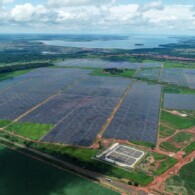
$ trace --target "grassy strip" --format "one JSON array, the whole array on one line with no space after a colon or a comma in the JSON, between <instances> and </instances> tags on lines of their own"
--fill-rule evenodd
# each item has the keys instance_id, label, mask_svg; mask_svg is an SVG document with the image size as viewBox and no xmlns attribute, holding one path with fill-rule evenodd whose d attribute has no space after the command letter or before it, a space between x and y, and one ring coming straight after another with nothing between
<instances>
[{"instance_id":1,"label":"grassy strip","mask_svg":"<svg viewBox=\"0 0 195 195\"><path fill-rule=\"evenodd\" d=\"M163 93L167 93L182 94L195 94L195 90L194 89L184 88L185 87L170 86L167 85L163 87Z\"/></svg>"},{"instance_id":2,"label":"grassy strip","mask_svg":"<svg viewBox=\"0 0 195 195\"><path fill-rule=\"evenodd\" d=\"M195 64L193 63L187 63L189 64L185 63L173 62L164 62L164 68L195 68Z\"/></svg>"},{"instance_id":3,"label":"grassy strip","mask_svg":"<svg viewBox=\"0 0 195 195\"><path fill-rule=\"evenodd\" d=\"M166 124L168 125L166 126L169 126L174 129L182 129L189 128L195 126L195 122L194 118L188 117L184 117L186 118L176 115L175 115L165 111L162 111L161 114L161 123Z\"/></svg>"},{"instance_id":4,"label":"grassy strip","mask_svg":"<svg viewBox=\"0 0 195 195\"><path fill-rule=\"evenodd\" d=\"M160 125L160 137L165 138L170 136L174 134L175 132L176 131L162 125Z\"/></svg>"},{"instance_id":5,"label":"grassy strip","mask_svg":"<svg viewBox=\"0 0 195 195\"><path fill-rule=\"evenodd\" d=\"M192 137L192 134L185 132L180 132L176 134L173 138L174 141L178 143L180 143L186 141L190 141Z\"/></svg>"},{"instance_id":6,"label":"grassy strip","mask_svg":"<svg viewBox=\"0 0 195 195\"><path fill-rule=\"evenodd\" d=\"M114 76L127 77L127 78L131 77L135 74L135 70L128 70L130 69L126 70L126 69L119 73L120 72L112 73L104 71L104 69L96 69L90 74L93 76Z\"/></svg>"},{"instance_id":7,"label":"grassy strip","mask_svg":"<svg viewBox=\"0 0 195 195\"><path fill-rule=\"evenodd\" d=\"M6 130L7 130L20 135L33 140L38 140L46 134L47 132L53 128L53 125L49 124L43 124L23 122L16 122L7 127Z\"/></svg>"},{"instance_id":8,"label":"grassy strip","mask_svg":"<svg viewBox=\"0 0 195 195\"><path fill-rule=\"evenodd\" d=\"M0 128L2 128L10 124L12 121L6 120L0 120Z\"/></svg>"},{"instance_id":9,"label":"grassy strip","mask_svg":"<svg viewBox=\"0 0 195 195\"><path fill-rule=\"evenodd\" d=\"M0 81L8 79L12 79L14 77L27 73L32 70L30 69L26 70L20 70L12 72L4 73L0 73Z\"/></svg>"},{"instance_id":10,"label":"grassy strip","mask_svg":"<svg viewBox=\"0 0 195 195\"><path fill-rule=\"evenodd\" d=\"M186 156L190 154L191 152L195 151L195 142L192 143L186 147L184 151L185 153L184 157L185 156Z\"/></svg>"},{"instance_id":11,"label":"grassy strip","mask_svg":"<svg viewBox=\"0 0 195 195\"><path fill-rule=\"evenodd\" d=\"M168 151L177 152L181 149L175 147L169 142L163 142L160 144L160 148L167 150Z\"/></svg>"},{"instance_id":12,"label":"grassy strip","mask_svg":"<svg viewBox=\"0 0 195 195\"><path fill-rule=\"evenodd\" d=\"M143 146L153 148L157 145L147 142L139 141L130 141L132 140L128 141L134 144Z\"/></svg>"}]
</instances>

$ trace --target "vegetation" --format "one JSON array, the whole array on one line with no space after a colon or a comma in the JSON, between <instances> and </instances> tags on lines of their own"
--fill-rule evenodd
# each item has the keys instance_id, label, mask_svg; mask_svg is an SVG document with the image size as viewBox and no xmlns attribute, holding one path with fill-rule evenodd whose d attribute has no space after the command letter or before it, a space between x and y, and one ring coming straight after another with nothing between
<instances>
[{"instance_id":1,"label":"vegetation","mask_svg":"<svg viewBox=\"0 0 195 195\"><path fill-rule=\"evenodd\" d=\"M162 111L161 114L161 124L167 124L165 125L173 129L182 129L189 128L195 126L195 121L194 117L184 117L172 114L168 112L164 111Z\"/></svg>"},{"instance_id":2,"label":"vegetation","mask_svg":"<svg viewBox=\"0 0 195 195\"><path fill-rule=\"evenodd\" d=\"M160 148L164 149L168 151L178 152L180 149L181 148L176 148L172 143L168 142L163 142L160 144Z\"/></svg>"},{"instance_id":3,"label":"vegetation","mask_svg":"<svg viewBox=\"0 0 195 195\"><path fill-rule=\"evenodd\" d=\"M123 69L111 68L109 69L96 69L90 74L93 76L115 76L128 77L128 78L133 76L135 72L135 70Z\"/></svg>"},{"instance_id":4,"label":"vegetation","mask_svg":"<svg viewBox=\"0 0 195 195\"><path fill-rule=\"evenodd\" d=\"M155 148L156 145L152 143L140 141L131 141L130 139L130 142L137 145L141 145L146 147Z\"/></svg>"},{"instance_id":5,"label":"vegetation","mask_svg":"<svg viewBox=\"0 0 195 195\"><path fill-rule=\"evenodd\" d=\"M173 137L173 141L177 142L178 143L186 141L190 141L192 137L192 134L184 132L180 132L178 133Z\"/></svg>"},{"instance_id":6,"label":"vegetation","mask_svg":"<svg viewBox=\"0 0 195 195\"><path fill-rule=\"evenodd\" d=\"M17 122L12 124L7 127L6 126L6 131L7 130L20 135L27 138L34 140L38 140L45 135L48 131L52 129L53 125L49 124L43 124L23 122Z\"/></svg>"},{"instance_id":7,"label":"vegetation","mask_svg":"<svg viewBox=\"0 0 195 195\"><path fill-rule=\"evenodd\" d=\"M12 79L14 77L27 73L31 70L30 69L28 70L22 70L6 73L0 73L0 81L8 79Z\"/></svg>"},{"instance_id":8,"label":"vegetation","mask_svg":"<svg viewBox=\"0 0 195 195\"><path fill-rule=\"evenodd\" d=\"M177 163L177 160L174 158L167 156L165 156L165 161L164 159L161 163L160 161L160 165L157 170L156 170L153 172L157 175L161 175L163 173L175 164Z\"/></svg>"},{"instance_id":9,"label":"vegetation","mask_svg":"<svg viewBox=\"0 0 195 195\"><path fill-rule=\"evenodd\" d=\"M172 86L167 85L163 87L163 92L166 93L182 94L195 94L195 90L194 89L190 89L185 87L173 86Z\"/></svg>"},{"instance_id":10,"label":"vegetation","mask_svg":"<svg viewBox=\"0 0 195 195\"><path fill-rule=\"evenodd\" d=\"M93 171L98 172L104 175L112 177L119 179L123 178L137 183L141 185L146 185L150 183L153 179L153 176L148 176L146 173L138 171L132 170L131 172L111 165L106 163L101 162L95 159L94 158L99 151L97 150L85 148L67 147L63 145L36 143L25 140L9 134L5 132L0 132L0 137L3 137L8 139L14 142L17 142L21 144L41 151L52 155L55 156L60 159L64 160L80 167L88 169ZM1 139L0 142L2 142Z\"/></svg>"},{"instance_id":11,"label":"vegetation","mask_svg":"<svg viewBox=\"0 0 195 195\"><path fill-rule=\"evenodd\" d=\"M164 68L195 68L195 63L187 63L175 62L171 62L168 61L164 62Z\"/></svg>"},{"instance_id":12,"label":"vegetation","mask_svg":"<svg viewBox=\"0 0 195 195\"><path fill-rule=\"evenodd\" d=\"M96 150L83 148L67 147L51 144L38 144L36 143L31 146L35 148L42 151L53 155L64 160L71 162L71 163L81 167L85 167L85 168L108 176L113 177L120 179L123 178L136 182L141 185L146 185L150 183L153 179L153 177L149 176L142 172L137 172L133 170L130 172L122 169L118 167L113 166L109 164L101 162L92 158L99 152Z\"/></svg>"},{"instance_id":13,"label":"vegetation","mask_svg":"<svg viewBox=\"0 0 195 195\"><path fill-rule=\"evenodd\" d=\"M194 173L195 173L195 161L194 159L191 163L187 164L181 168L180 172L179 170L179 175L181 179L185 182L185 186L188 192L188 193L193 195L195 192L195 174L191 174Z\"/></svg>"},{"instance_id":14,"label":"vegetation","mask_svg":"<svg viewBox=\"0 0 195 195\"><path fill-rule=\"evenodd\" d=\"M138 166L138 169L140 169L147 173L151 175L159 175L163 173L171 167L176 163L177 163L177 160L174 158L164 155L154 152L149 152L141 162Z\"/></svg>"},{"instance_id":15,"label":"vegetation","mask_svg":"<svg viewBox=\"0 0 195 195\"><path fill-rule=\"evenodd\" d=\"M195 142L193 142L185 148L184 153L185 151L185 156L186 156L192 152L195 151Z\"/></svg>"},{"instance_id":16,"label":"vegetation","mask_svg":"<svg viewBox=\"0 0 195 195\"><path fill-rule=\"evenodd\" d=\"M21 64L10 66L4 66L0 67L0 73L6 73L13 72L19 70L25 70L35 68L44 67L53 66L53 64L52 63L48 63L42 62L44 63L33 63Z\"/></svg>"},{"instance_id":17,"label":"vegetation","mask_svg":"<svg viewBox=\"0 0 195 195\"><path fill-rule=\"evenodd\" d=\"M2 128L10 124L12 122L8 120L0 120L0 128Z\"/></svg>"},{"instance_id":18,"label":"vegetation","mask_svg":"<svg viewBox=\"0 0 195 195\"><path fill-rule=\"evenodd\" d=\"M1 174L0 178L1 194L5 194L9 195L14 194L26 195L27 194L31 195L38 194L59 194L64 195L69 194L73 195L82 194L86 194L109 195L114 195L119 194L111 190L103 187L95 183L88 180L72 174L68 172L63 171L47 164L12 150L8 149L4 147L0 146L0 166Z\"/></svg>"},{"instance_id":19,"label":"vegetation","mask_svg":"<svg viewBox=\"0 0 195 195\"><path fill-rule=\"evenodd\" d=\"M176 131L172 129L161 124L160 127L160 137L164 138L167 137L168 137L174 134L175 132Z\"/></svg>"}]
</instances>

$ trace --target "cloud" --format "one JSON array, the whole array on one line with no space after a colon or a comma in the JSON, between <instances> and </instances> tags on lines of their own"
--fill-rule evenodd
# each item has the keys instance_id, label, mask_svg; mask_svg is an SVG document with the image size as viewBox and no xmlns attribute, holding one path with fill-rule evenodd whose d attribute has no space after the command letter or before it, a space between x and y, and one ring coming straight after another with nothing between
<instances>
[{"instance_id":1,"label":"cloud","mask_svg":"<svg viewBox=\"0 0 195 195\"><path fill-rule=\"evenodd\" d=\"M140 6L138 10L141 12L146 12L152 10L163 10L164 9L164 5L163 5L162 1L156 1L148 3L141 5L143 6Z\"/></svg>"},{"instance_id":2,"label":"cloud","mask_svg":"<svg viewBox=\"0 0 195 195\"><path fill-rule=\"evenodd\" d=\"M54 7L73 7L84 6L88 6L92 5L99 6L105 4L112 4L116 1L114 0L48 0L48 5Z\"/></svg>"},{"instance_id":3,"label":"cloud","mask_svg":"<svg viewBox=\"0 0 195 195\"><path fill-rule=\"evenodd\" d=\"M4 28L8 29L13 27L17 30L21 28L31 32L35 31L44 32L69 32L67 33L75 32L82 33L86 32L103 33L119 33L142 32L164 32L173 31L177 32L182 31L195 30L194 7L187 5L166 5L161 2L163 1L156 1L142 5L138 4L113 4L114 1L110 0L102 0L98 1L92 0L63 0L49 0L50 6L47 4L34 5L30 3L20 4L22 5L16 5L12 8L0 10L0 25L1 23L0 31L3 31ZM55 2L55 7L50 5ZM11 0L6 0L7 2Z\"/></svg>"},{"instance_id":4,"label":"cloud","mask_svg":"<svg viewBox=\"0 0 195 195\"><path fill-rule=\"evenodd\" d=\"M15 0L0 0L0 4L6 4L11 3Z\"/></svg>"}]
</instances>

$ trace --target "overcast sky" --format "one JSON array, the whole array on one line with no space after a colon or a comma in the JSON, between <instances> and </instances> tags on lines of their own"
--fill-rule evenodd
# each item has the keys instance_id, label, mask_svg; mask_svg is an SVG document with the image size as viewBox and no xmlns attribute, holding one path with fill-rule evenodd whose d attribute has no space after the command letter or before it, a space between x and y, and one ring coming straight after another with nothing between
<instances>
[{"instance_id":1,"label":"overcast sky","mask_svg":"<svg viewBox=\"0 0 195 195\"><path fill-rule=\"evenodd\" d=\"M0 0L0 33L73 33L116 34L147 33L170 34L195 34L195 0L159 0L155 1L143 0Z\"/></svg>"}]
</instances>

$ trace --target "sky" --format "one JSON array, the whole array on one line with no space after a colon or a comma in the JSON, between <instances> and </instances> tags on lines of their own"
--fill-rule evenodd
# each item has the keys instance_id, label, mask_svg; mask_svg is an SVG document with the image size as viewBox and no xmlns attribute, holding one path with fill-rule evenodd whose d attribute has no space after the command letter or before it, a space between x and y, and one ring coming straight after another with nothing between
<instances>
[{"instance_id":1,"label":"sky","mask_svg":"<svg viewBox=\"0 0 195 195\"><path fill-rule=\"evenodd\" d=\"M136 33L141 34L170 34L195 35L195 0L153 0L155 1L147 0L0 0L0 33L45 33L78 34L132 34Z\"/></svg>"}]
</instances>

